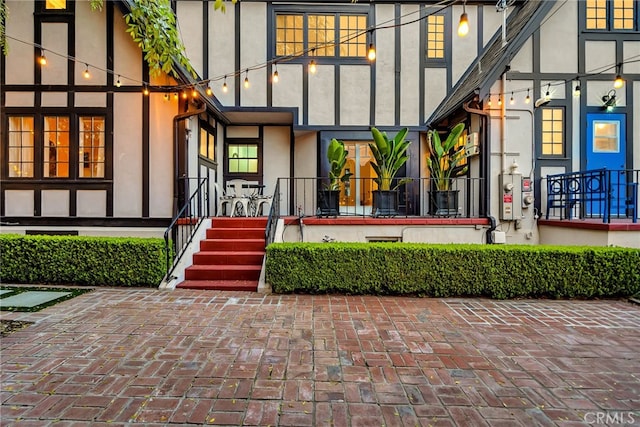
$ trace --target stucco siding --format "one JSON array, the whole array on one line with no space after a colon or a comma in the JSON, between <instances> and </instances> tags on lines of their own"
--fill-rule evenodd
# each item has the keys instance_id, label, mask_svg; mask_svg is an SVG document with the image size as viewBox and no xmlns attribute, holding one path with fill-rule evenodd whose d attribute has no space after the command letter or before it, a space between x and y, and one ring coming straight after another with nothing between
<instances>
[{"instance_id":1,"label":"stucco siding","mask_svg":"<svg viewBox=\"0 0 640 427\"><path fill-rule=\"evenodd\" d=\"M377 126L388 125L393 125L395 120L395 54L395 33L393 29L386 29L375 32L376 53L375 68L375 83L376 87L375 98L375 123ZM394 5L376 5L376 17L377 23L382 23L393 22L394 16Z\"/></svg>"},{"instance_id":2,"label":"stucco siding","mask_svg":"<svg viewBox=\"0 0 640 427\"><path fill-rule=\"evenodd\" d=\"M8 39L9 49L9 53L6 57L5 62L5 78L7 84L32 84L34 81L34 69L35 65L34 56L34 49L28 44L21 43L15 40ZM29 43L34 42L34 23L33 19L34 7L33 2L15 1L8 1L7 6L10 11L9 18L6 23L6 34ZM61 58L59 62L65 60Z\"/></svg>"},{"instance_id":3,"label":"stucco siding","mask_svg":"<svg viewBox=\"0 0 640 427\"><path fill-rule=\"evenodd\" d=\"M209 13L209 71L211 77L220 77L228 74L227 82L228 90L225 94L222 90L223 80L217 80L211 83L215 95L223 105L234 105L234 95L235 83L233 73L236 68L235 63L235 40L237 33L235 26L236 7L229 6L224 14L213 10L213 2L210 2Z\"/></svg>"},{"instance_id":4,"label":"stucco siding","mask_svg":"<svg viewBox=\"0 0 640 427\"><path fill-rule=\"evenodd\" d=\"M452 85L454 85L464 73L477 55L477 31L470 30L466 37L458 37L457 32L458 20L464 9L460 6L452 6L452 23L450 32L447 36L451 38L452 44L452 52L455 52L452 56ZM466 11L468 17L470 28L477 28L477 7L467 6Z\"/></svg>"},{"instance_id":5,"label":"stucco siding","mask_svg":"<svg viewBox=\"0 0 640 427\"><path fill-rule=\"evenodd\" d=\"M179 25L179 33L185 47L185 52L191 64L199 75L203 77L203 6L202 2L181 1L183 2L177 2L177 7L176 12Z\"/></svg>"},{"instance_id":6,"label":"stucco siding","mask_svg":"<svg viewBox=\"0 0 640 427\"><path fill-rule=\"evenodd\" d=\"M247 31L242 31L240 35L241 44L240 51L240 65L242 70L265 63L266 59L267 44L267 26L266 3L241 3L241 27ZM246 106L262 106L266 105L266 93L267 77L265 68L260 68L256 70L250 70L248 76L250 83L250 89L241 88L241 105ZM241 74L241 81L244 81L247 72Z\"/></svg>"},{"instance_id":7,"label":"stucco siding","mask_svg":"<svg viewBox=\"0 0 640 427\"><path fill-rule=\"evenodd\" d=\"M303 103L303 74L304 72L302 64L283 64L278 67L279 82L272 84L272 105L278 107L297 107L299 110L298 120L302 121ZM316 97L311 97L318 100L333 98L333 89L332 85L324 88L323 83L327 81L327 77L331 74L328 70L324 70L309 81L309 91L314 93L318 92ZM314 103L313 104L318 115L326 114L328 106L321 103ZM333 103L330 107L333 108Z\"/></svg>"},{"instance_id":8,"label":"stucco siding","mask_svg":"<svg viewBox=\"0 0 640 427\"><path fill-rule=\"evenodd\" d=\"M150 105L149 152L149 191L150 195L149 206L149 217L172 217L173 201L174 166L173 161L173 117L177 111L177 100L165 101L162 94L151 94L149 98ZM190 154L194 152L197 159L198 145L198 127L193 118L190 127L190 139L187 144ZM190 164L198 165L190 159Z\"/></svg>"},{"instance_id":9,"label":"stucco siding","mask_svg":"<svg viewBox=\"0 0 640 427\"><path fill-rule=\"evenodd\" d=\"M141 171L142 159L142 93L114 93L114 99L113 178L114 217L138 217L142 215L142 175Z\"/></svg>"},{"instance_id":10,"label":"stucco siding","mask_svg":"<svg viewBox=\"0 0 640 427\"><path fill-rule=\"evenodd\" d=\"M41 25L42 37L42 44L45 48L63 55L68 54L68 37L69 29L67 23L44 23ZM53 85L64 85L68 84L67 72L68 62L66 58L58 55L49 54L47 57L47 65L41 68L41 80L42 84ZM31 62L34 62L33 55L30 55ZM30 52L34 52L30 49L26 50ZM20 73L26 72L21 69ZM80 72L84 71L84 67Z\"/></svg>"},{"instance_id":11,"label":"stucco siding","mask_svg":"<svg viewBox=\"0 0 640 427\"><path fill-rule=\"evenodd\" d=\"M106 59L107 36L106 27L106 11L104 7L102 11L92 11L89 2L85 1L77 1L75 4L75 47L76 51L75 55L78 60L75 64L75 83L78 85L105 85L107 80L107 74L104 70L107 68ZM87 79L82 76L87 67L86 64L90 64L89 70L91 77ZM90 21L90 25L86 24Z\"/></svg>"},{"instance_id":12,"label":"stucco siding","mask_svg":"<svg viewBox=\"0 0 640 427\"><path fill-rule=\"evenodd\" d=\"M119 77L121 82L122 86L131 85L139 85L142 78L142 54L140 50L133 41L131 37L126 31L126 24L122 14L117 8L114 12L114 70L114 83Z\"/></svg>"},{"instance_id":13,"label":"stucco siding","mask_svg":"<svg viewBox=\"0 0 640 427\"><path fill-rule=\"evenodd\" d=\"M401 82L400 97L400 122L404 125L419 125L419 108L420 96L418 84L418 80L421 50L420 45L420 25L415 23L401 27L401 63L400 78ZM402 5L400 14L405 15L417 12L418 6L410 5ZM390 101L394 99L393 94L382 94Z\"/></svg>"},{"instance_id":14,"label":"stucco siding","mask_svg":"<svg viewBox=\"0 0 640 427\"><path fill-rule=\"evenodd\" d=\"M369 125L370 99L370 68L368 65L364 66L349 66L345 65L340 67L340 97L341 101L339 106L340 116L340 124L345 125ZM320 100L314 100L315 103Z\"/></svg>"},{"instance_id":15,"label":"stucco siding","mask_svg":"<svg viewBox=\"0 0 640 427\"><path fill-rule=\"evenodd\" d=\"M557 73L562 72L577 72L578 66L578 20L576 19L578 6L578 2L569 1L567 2L558 2L554 8L545 19L540 31L540 49L544 54L540 55L540 71Z\"/></svg>"},{"instance_id":16,"label":"stucco siding","mask_svg":"<svg viewBox=\"0 0 640 427\"><path fill-rule=\"evenodd\" d=\"M291 175L290 166L290 128L284 126L264 127L263 156L263 183L265 187L262 194L273 195L277 178L282 177L287 177Z\"/></svg>"}]
</instances>

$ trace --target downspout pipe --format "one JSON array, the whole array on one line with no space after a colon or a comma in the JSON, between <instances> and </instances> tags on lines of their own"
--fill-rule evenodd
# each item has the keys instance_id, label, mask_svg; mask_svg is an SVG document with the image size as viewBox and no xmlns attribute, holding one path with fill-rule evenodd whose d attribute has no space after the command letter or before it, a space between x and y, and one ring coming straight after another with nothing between
<instances>
[{"instance_id":1,"label":"downspout pipe","mask_svg":"<svg viewBox=\"0 0 640 427\"><path fill-rule=\"evenodd\" d=\"M179 121L198 115L206 111L206 105L204 104L196 110L190 111L176 115L173 119L174 139L174 187L173 194L174 192L173 215L175 216L178 211L178 184L179 178L178 174L179 168L179 131L178 129Z\"/></svg>"},{"instance_id":2,"label":"downspout pipe","mask_svg":"<svg viewBox=\"0 0 640 427\"><path fill-rule=\"evenodd\" d=\"M496 219L488 213L485 217L489 220L490 226L486 232L486 240L487 244L493 244L492 232L496 229L497 225ZM490 113L484 110L473 108L469 106L469 102L465 102L467 103L463 103L463 108L466 112L479 115L485 117L485 130L486 128L486 118L490 117ZM488 179L485 186L487 197L486 196L487 206L487 211L491 210L490 209L490 184ZM490 166L490 156L486 154L485 159L485 163ZM486 170L489 170L489 167L486 167ZM485 140L486 145L486 137ZM486 135L486 129L485 132Z\"/></svg>"}]
</instances>

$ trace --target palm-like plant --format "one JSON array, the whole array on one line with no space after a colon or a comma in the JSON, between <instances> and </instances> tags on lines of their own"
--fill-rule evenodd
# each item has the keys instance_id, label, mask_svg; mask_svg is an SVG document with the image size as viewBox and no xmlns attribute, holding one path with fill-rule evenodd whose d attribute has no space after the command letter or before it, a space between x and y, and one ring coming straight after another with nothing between
<instances>
[{"instance_id":1,"label":"palm-like plant","mask_svg":"<svg viewBox=\"0 0 640 427\"><path fill-rule=\"evenodd\" d=\"M349 172L341 175L346 163L348 152L345 148L343 142L334 138L329 143L327 151L327 158L330 164L329 171L329 184L327 189L333 191L340 189L340 183L346 183L353 174Z\"/></svg>"},{"instance_id":2,"label":"palm-like plant","mask_svg":"<svg viewBox=\"0 0 640 427\"><path fill-rule=\"evenodd\" d=\"M431 154L427 160L428 166L431 172L431 177L434 181L438 191L449 191L452 178L459 176L467 172L468 166L460 168L459 164L471 155L465 149L464 145L456 149L454 148L463 132L465 127L464 123L459 123L453 127L449 134L443 143L437 130L430 130L428 133L428 138Z\"/></svg>"},{"instance_id":3,"label":"palm-like plant","mask_svg":"<svg viewBox=\"0 0 640 427\"><path fill-rule=\"evenodd\" d=\"M372 126L371 131L374 139L373 143L368 143L375 160L372 166L377 176L374 180L378 185L379 190L387 191L394 189L412 180L409 178L404 178L398 181L392 189L391 185L399 169L405 164L408 159L407 150L412 141L404 140L408 132L408 128L404 128L399 131L393 139L390 139L385 132L381 132L376 128Z\"/></svg>"}]
</instances>

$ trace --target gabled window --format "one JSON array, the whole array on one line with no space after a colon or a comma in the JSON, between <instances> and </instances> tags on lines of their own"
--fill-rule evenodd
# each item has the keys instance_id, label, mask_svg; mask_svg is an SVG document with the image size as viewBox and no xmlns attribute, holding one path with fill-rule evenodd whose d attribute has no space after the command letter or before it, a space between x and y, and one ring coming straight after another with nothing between
<instances>
[{"instance_id":1,"label":"gabled window","mask_svg":"<svg viewBox=\"0 0 640 427\"><path fill-rule=\"evenodd\" d=\"M564 108L542 108L542 142L541 147L543 156L559 156L563 157L565 154L565 146L564 142L565 138L564 121Z\"/></svg>"},{"instance_id":2,"label":"gabled window","mask_svg":"<svg viewBox=\"0 0 640 427\"><path fill-rule=\"evenodd\" d=\"M330 12L314 13L310 12L294 13L278 12L275 16L275 57L302 55L306 56L352 58L366 58L367 52L367 28L368 16L364 14L358 14L342 12Z\"/></svg>"},{"instance_id":3,"label":"gabled window","mask_svg":"<svg viewBox=\"0 0 640 427\"><path fill-rule=\"evenodd\" d=\"M585 6L586 10L586 20L585 25L588 30L619 31L626 31L638 29L637 6L637 1L631 0L586 0Z\"/></svg>"}]
</instances>

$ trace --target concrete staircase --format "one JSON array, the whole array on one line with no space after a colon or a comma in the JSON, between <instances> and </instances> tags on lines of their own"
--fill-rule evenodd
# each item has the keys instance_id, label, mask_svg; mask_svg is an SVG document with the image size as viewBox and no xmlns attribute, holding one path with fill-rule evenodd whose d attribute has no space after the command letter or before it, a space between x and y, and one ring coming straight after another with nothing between
<instances>
[{"instance_id":1,"label":"concrete staircase","mask_svg":"<svg viewBox=\"0 0 640 427\"><path fill-rule=\"evenodd\" d=\"M263 217L252 218L240 217L214 217L212 221L212 227L206 230L206 238L200 242L200 251L193 255L193 264L185 269L185 280L176 286L178 288L217 290L228 290L257 291L265 250L265 233L267 218Z\"/></svg>"}]
</instances>

